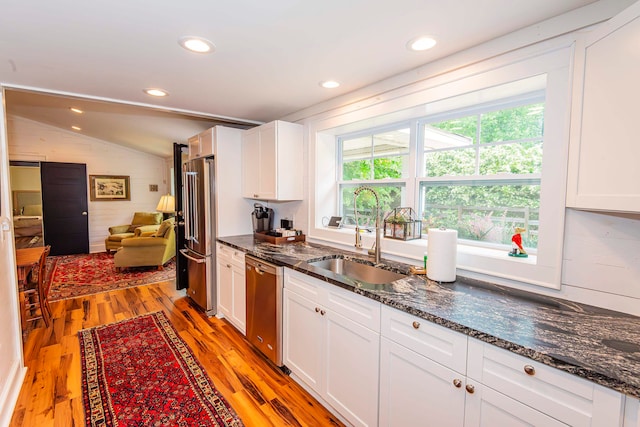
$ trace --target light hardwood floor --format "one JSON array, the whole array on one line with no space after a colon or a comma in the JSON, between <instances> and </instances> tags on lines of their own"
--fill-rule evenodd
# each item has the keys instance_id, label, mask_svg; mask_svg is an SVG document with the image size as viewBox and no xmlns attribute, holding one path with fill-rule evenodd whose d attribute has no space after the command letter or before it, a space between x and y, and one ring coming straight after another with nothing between
<instances>
[{"instance_id":1,"label":"light hardwood floor","mask_svg":"<svg viewBox=\"0 0 640 427\"><path fill-rule=\"evenodd\" d=\"M40 319L26 338L24 349L25 363L28 369L10 426L46 427L51 426L85 426L82 402L80 349L77 334L79 330L118 321L149 312L163 310L204 367L217 387L247 426L343 426L340 422L290 378L271 365L226 321L215 318L208 318L193 306L183 292L176 291L172 281L51 303L53 322L48 329Z\"/></svg>"}]
</instances>

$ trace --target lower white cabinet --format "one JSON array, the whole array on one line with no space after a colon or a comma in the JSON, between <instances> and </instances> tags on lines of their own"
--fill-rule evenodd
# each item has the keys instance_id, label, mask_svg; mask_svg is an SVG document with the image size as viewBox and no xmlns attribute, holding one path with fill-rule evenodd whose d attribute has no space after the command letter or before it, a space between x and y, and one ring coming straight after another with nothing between
<instances>
[{"instance_id":1,"label":"lower white cabinet","mask_svg":"<svg viewBox=\"0 0 640 427\"><path fill-rule=\"evenodd\" d=\"M627 395L626 400L624 422L623 427L640 427L640 400Z\"/></svg>"},{"instance_id":2,"label":"lower white cabinet","mask_svg":"<svg viewBox=\"0 0 640 427\"><path fill-rule=\"evenodd\" d=\"M463 426L465 410L464 376L382 336L381 341L379 426L400 427L430 425L459 427Z\"/></svg>"},{"instance_id":3,"label":"lower white cabinet","mask_svg":"<svg viewBox=\"0 0 640 427\"><path fill-rule=\"evenodd\" d=\"M533 426L546 427L559 427L567 425L543 413L479 383L474 383L470 381L467 386L471 392L467 391L466 398L464 427L494 427L498 426L519 427L529 427Z\"/></svg>"},{"instance_id":4,"label":"lower white cabinet","mask_svg":"<svg viewBox=\"0 0 640 427\"><path fill-rule=\"evenodd\" d=\"M621 426L624 398L620 393L537 362L410 315L387 306L382 306L380 378L380 426L399 426L422 425L419 420L429 420L429 425L469 427L490 426L569 426L598 427ZM627 404L627 413L635 410Z\"/></svg>"},{"instance_id":5,"label":"lower white cabinet","mask_svg":"<svg viewBox=\"0 0 640 427\"><path fill-rule=\"evenodd\" d=\"M624 398L620 393L581 378L521 356L493 345L470 338L468 348L467 376L470 384L480 383L526 405L568 425L588 427L600 427L621 426Z\"/></svg>"},{"instance_id":6,"label":"lower white cabinet","mask_svg":"<svg viewBox=\"0 0 640 427\"><path fill-rule=\"evenodd\" d=\"M348 422L356 426L378 426L378 410L379 346L380 342L379 327L380 304L376 302L291 270L285 269L283 316L284 334L284 363L291 371L293 375L312 390Z\"/></svg>"},{"instance_id":7,"label":"lower white cabinet","mask_svg":"<svg viewBox=\"0 0 640 427\"><path fill-rule=\"evenodd\" d=\"M245 279L246 277L244 260L245 256L244 252L218 243L216 256L218 317L224 317L242 333L246 335L246 286Z\"/></svg>"}]
</instances>

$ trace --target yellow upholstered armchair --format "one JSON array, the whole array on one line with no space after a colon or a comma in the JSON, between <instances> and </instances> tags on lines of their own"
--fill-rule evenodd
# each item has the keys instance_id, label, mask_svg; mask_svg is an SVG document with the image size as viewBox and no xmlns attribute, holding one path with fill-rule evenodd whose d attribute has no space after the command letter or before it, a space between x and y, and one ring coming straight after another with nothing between
<instances>
[{"instance_id":1,"label":"yellow upholstered armchair","mask_svg":"<svg viewBox=\"0 0 640 427\"><path fill-rule=\"evenodd\" d=\"M113 226L109 228L109 235L105 240L105 247L107 252L116 251L121 245L121 240L141 235L144 232L155 232L159 227L162 221L162 213L158 212L135 212L131 224Z\"/></svg>"},{"instance_id":2,"label":"yellow upholstered armchair","mask_svg":"<svg viewBox=\"0 0 640 427\"><path fill-rule=\"evenodd\" d=\"M125 267L156 266L160 269L172 258L176 255L176 243L174 227L174 218L169 218L161 223L156 232L151 231L141 232L139 236L122 239L121 246L114 255L114 264L117 270Z\"/></svg>"}]
</instances>

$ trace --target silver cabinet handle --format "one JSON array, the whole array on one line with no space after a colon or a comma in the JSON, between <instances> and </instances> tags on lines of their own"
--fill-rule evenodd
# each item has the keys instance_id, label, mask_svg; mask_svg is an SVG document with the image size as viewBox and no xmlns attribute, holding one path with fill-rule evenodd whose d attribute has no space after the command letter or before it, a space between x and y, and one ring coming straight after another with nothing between
<instances>
[{"instance_id":1,"label":"silver cabinet handle","mask_svg":"<svg viewBox=\"0 0 640 427\"><path fill-rule=\"evenodd\" d=\"M82 214L83 216L87 216L89 214L85 211L83 211Z\"/></svg>"},{"instance_id":2,"label":"silver cabinet handle","mask_svg":"<svg viewBox=\"0 0 640 427\"><path fill-rule=\"evenodd\" d=\"M195 258L189 255L186 249L180 249L180 253L188 259L193 261L197 263L205 263L207 259L203 258Z\"/></svg>"}]
</instances>

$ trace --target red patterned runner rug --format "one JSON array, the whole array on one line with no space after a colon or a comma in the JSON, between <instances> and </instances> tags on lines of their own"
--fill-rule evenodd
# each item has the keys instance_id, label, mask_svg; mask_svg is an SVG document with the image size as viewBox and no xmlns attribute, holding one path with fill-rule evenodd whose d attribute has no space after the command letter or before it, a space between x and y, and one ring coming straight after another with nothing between
<instances>
[{"instance_id":1,"label":"red patterned runner rug","mask_svg":"<svg viewBox=\"0 0 640 427\"><path fill-rule=\"evenodd\" d=\"M81 349L83 398L86 426L244 426L241 421L217 389L191 351L163 312L156 312L104 326L78 331Z\"/></svg>"},{"instance_id":2,"label":"red patterned runner rug","mask_svg":"<svg viewBox=\"0 0 640 427\"><path fill-rule=\"evenodd\" d=\"M161 271L154 267L144 267L132 268L121 271L116 271L112 255L103 252L99 253L55 256L47 257L47 272L50 285L49 300L55 301L115 290L161 282L175 279L175 258L167 263Z\"/></svg>"}]
</instances>

